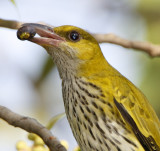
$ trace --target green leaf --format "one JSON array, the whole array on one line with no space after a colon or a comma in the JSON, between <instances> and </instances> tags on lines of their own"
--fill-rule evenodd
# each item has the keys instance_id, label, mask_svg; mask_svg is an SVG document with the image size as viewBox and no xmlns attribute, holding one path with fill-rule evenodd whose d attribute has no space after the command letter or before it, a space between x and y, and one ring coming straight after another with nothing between
<instances>
[{"instance_id":1,"label":"green leaf","mask_svg":"<svg viewBox=\"0 0 160 151\"><path fill-rule=\"evenodd\" d=\"M55 66L52 59L50 58L52 57L47 57L45 62L42 68L42 72L40 74L38 78L35 82L35 86L38 87L40 84L41 86L41 84L46 78Z\"/></svg>"},{"instance_id":2,"label":"green leaf","mask_svg":"<svg viewBox=\"0 0 160 151\"><path fill-rule=\"evenodd\" d=\"M66 116L65 113L60 113L62 114L59 114L51 118L46 127L49 129L51 129L56 123L57 122L61 119Z\"/></svg>"},{"instance_id":3,"label":"green leaf","mask_svg":"<svg viewBox=\"0 0 160 151\"><path fill-rule=\"evenodd\" d=\"M14 0L10 0L12 3L13 4L16 6L16 4Z\"/></svg>"}]
</instances>

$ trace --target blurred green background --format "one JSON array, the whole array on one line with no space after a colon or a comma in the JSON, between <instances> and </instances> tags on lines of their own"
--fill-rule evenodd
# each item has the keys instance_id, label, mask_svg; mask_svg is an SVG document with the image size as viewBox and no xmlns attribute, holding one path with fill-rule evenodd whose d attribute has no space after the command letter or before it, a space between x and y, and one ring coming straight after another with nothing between
<instances>
[{"instance_id":1,"label":"blurred green background","mask_svg":"<svg viewBox=\"0 0 160 151\"><path fill-rule=\"evenodd\" d=\"M159 117L160 117L160 59L159 57L155 58L149 58L148 56L144 55L141 58L140 56L140 60L145 63L145 71L141 74L143 74L143 76L140 83L140 87L141 89L150 101L153 106L155 109ZM138 7L138 11L144 19L145 20L146 36L146 40L156 44L160 44L160 1L158 0L151 0L153 1L147 0L140 0L139 6Z\"/></svg>"}]
</instances>

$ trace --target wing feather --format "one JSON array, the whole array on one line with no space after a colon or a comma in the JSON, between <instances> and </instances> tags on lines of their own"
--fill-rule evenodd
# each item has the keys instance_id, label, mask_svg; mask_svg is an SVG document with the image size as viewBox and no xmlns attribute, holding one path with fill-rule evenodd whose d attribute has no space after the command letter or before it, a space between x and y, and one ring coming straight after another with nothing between
<instances>
[{"instance_id":1,"label":"wing feather","mask_svg":"<svg viewBox=\"0 0 160 151\"><path fill-rule=\"evenodd\" d=\"M154 140L152 136L148 137L148 138L146 137L141 133L133 119L129 114L122 104L117 102L115 98L114 97L114 102L117 108L118 109L122 116L125 120L132 128L134 133L141 144L145 150L146 151L160 151L159 147L158 146Z\"/></svg>"},{"instance_id":2,"label":"wing feather","mask_svg":"<svg viewBox=\"0 0 160 151\"><path fill-rule=\"evenodd\" d=\"M134 133L146 151L160 151L160 123L158 117L146 98L141 91L137 88L129 81L125 78L122 79L122 76L120 79L125 81L118 81L118 83L120 83L118 88L116 88L114 95L114 102L118 110L124 119L131 127Z\"/></svg>"}]
</instances>

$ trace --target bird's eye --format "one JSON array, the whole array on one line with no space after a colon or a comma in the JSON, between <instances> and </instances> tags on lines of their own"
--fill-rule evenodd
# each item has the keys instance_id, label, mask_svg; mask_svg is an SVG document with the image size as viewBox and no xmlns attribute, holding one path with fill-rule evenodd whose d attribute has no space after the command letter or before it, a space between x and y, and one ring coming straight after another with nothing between
<instances>
[{"instance_id":1,"label":"bird's eye","mask_svg":"<svg viewBox=\"0 0 160 151\"><path fill-rule=\"evenodd\" d=\"M80 40L80 34L79 33L75 31L71 31L69 34L69 39L72 41L76 42Z\"/></svg>"}]
</instances>

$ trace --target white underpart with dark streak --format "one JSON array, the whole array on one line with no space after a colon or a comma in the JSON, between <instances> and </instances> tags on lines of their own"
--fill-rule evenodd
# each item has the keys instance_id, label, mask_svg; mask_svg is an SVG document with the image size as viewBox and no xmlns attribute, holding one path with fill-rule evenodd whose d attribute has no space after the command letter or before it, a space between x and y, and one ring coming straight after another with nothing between
<instances>
[{"instance_id":1,"label":"white underpart with dark streak","mask_svg":"<svg viewBox=\"0 0 160 151\"><path fill-rule=\"evenodd\" d=\"M90 89L80 82L78 81L84 81L84 83L87 83L85 79L84 78L78 79L74 77L71 77L75 80L69 81L63 80L62 89L63 87L63 95L66 113L69 122L72 129L74 135L77 141L80 146L82 151L132 151L136 151L137 147L139 146L139 142L137 141L132 142L127 139L127 133L123 126L116 122L116 120L110 119L106 116L105 119L106 123L105 124L104 119L95 112L96 111L95 107L92 103L92 101L97 101L96 98L91 97L86 94L85 89L86 89L91 92L92 92L91 95L99 96L100 95L100 91L90 86ZM103 107L104 105L103 103L99 103L98 106L102 105ZM97 118L97 120L93 114L93 111L95 115L96 113ZM85 90L80 90L79 86ZM107 124L108 126L105 125ZM106 145L101 145L104 144ZM82 129L83 126L83 130Z\"/></svg>"}]
</instances>

